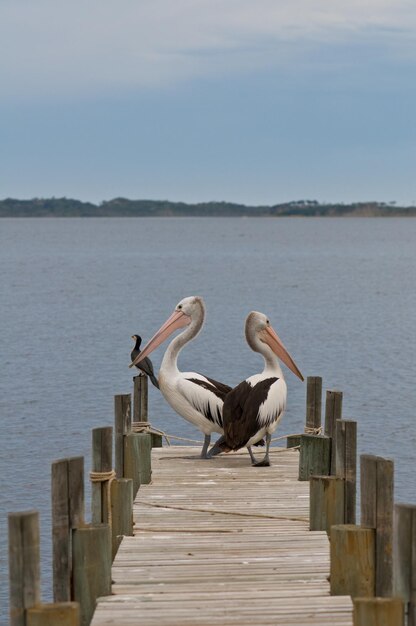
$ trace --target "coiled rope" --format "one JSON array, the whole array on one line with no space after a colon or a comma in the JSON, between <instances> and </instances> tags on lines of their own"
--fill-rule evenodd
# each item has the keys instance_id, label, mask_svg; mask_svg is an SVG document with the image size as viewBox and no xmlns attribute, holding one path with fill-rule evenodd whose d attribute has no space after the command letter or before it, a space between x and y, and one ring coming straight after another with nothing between
<instances>
[{"instance_id":1,"label":"coiled rope","mask_svg":"<svg viewBox=\"0 0 416 626\"><path fill-rule=\"evenodd\" d=\"M91 482L95 483L102 482L102 483L107 482L106 489L107 487L107 520L111 529L112 525L112 518L111 495L111 485L112 481L116 478L116 473L114 469L105 472L90 471L90 478Z\"/></svg>"}]
</instances>

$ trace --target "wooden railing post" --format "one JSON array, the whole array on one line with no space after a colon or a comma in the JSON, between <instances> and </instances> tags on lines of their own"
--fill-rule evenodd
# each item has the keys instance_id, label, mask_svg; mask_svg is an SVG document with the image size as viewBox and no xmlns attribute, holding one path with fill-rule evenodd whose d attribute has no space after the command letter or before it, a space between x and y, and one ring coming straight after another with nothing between
<instances>
[{"instance_id":1,"label":"wooden railing post","mask_svg":"<svg viewBox=\"0 0 416 626\"><path fill-rule=\"evenodd\" d=\"M344 509L345 514L344 521L347 524L355 524L356 520L356 501L357 447L357 422L348 420L337 420L335 440L336 444L336 475L345 480L344 497L345 498Z\"/></svg>"},{"instance_id":2,"label":"wooden railing post","mask_svg":"<svg viewBox=\"0 0 416 626\"><path fill-rule=\"evenodd\" d=\"M112 530L112 560L115 557L123 535L129 536L133 535L133 483L132 479L123 479L115 479L111 484Z\"/></svg>"},{"instance_id":3,"label":"wooden railing post","mask_svg":"<svg viewBox=\"0 0 416 626\"><path fill-rule=\"evenodd\" d=\"M51 487L52 501L52 533L53 555L53 596L55 602L66 602L72 600L71 585L72 551L72 541L71 528L84 524L84 457L74 457L72 458L59 460L52 463L52 483Z\"/></svg>"},{"instance_id":4,"label":"wooden railing post","mask_svg":"<svg viewBox=\"0 0 416 626\"><path fill-rule=\"evenodd\" d=\"M150 433L131 433L124 437L124 477L133 479L133 498L135 497L140 484L147 484L151 482L151 452L152 446Z\"/></svg>"},{"instance_id":5,"label":"wooden railing post","mask_svg":"<svg viewBox=\"0 0 416 626\"><path fill-rule=\"evenodd\" d=\"M299 463L299 480L309 480L311 476L328 476L330 469L330 460L331 440L327 437L315 435L302 435L301 440Z\"/></svg>"},{"instance_id":6,"label":"wooden railing post","mask_svg":"<svg viewBox=\"0 0 416 626\"><path fill-rule=\"evenodd\" d=\"M307 376L306 417L305 434L316 434L317 429L321 428L321 417L322 395L322 377L315 377Z\"/></svg>"},{"instance_id":7,"label":"wooden railing post","mask_svg":"<svg viewBox=\"0 0 416 626\"><path fill-rule=\"evenodd\" d=\"M336 475L336 421L342 418L342 406L343 394L341 391L331 390L326 390L325 417L325 435L331 438L332 442L331 447L331 462L330 475Z\"/></svg>"},{"instance_id":8,"label":"wooden railing post","mask_svg":"<svg viewBox=\"0 0 416 626\"><path fill-rule=\"evenodd\" d=\"M310 531L320 531L325 530L329 535L331 526L344 523L344 479L333 476L310 476Z\"/></svg>"},{"instance_id":9,"label":"wooden railing post","mask_svg":"<svg viewBox=\"0 0 416 626\"><path fill-rule=\"evenodd\" d=\"M322 377L307 377L306 415L305 434L300 437L299 474L299 480L308 480L312 475L321 476L327 476L330 471L330 451L331 440L327 437L321 435ZM292 441L288 437L288 447L291 447L297 441Z\"/></svg>"},{"instance_id":10,"label":"wooden railing post","mask_svg":"<svg viewBox=\"0 0 416 626\"><path fill-rule=\"evenodd\" d=\"M402 598L407 605L408 621L408 626L416 626L416 505L400 504L396 504L394 511L394 569L394 593Z\"/></svg>"},{"instance_id":11,"label":"wooden railing post","mask_svg":"<svg viewBox=\"0 0 416 626\"><path fill-rule=\"evenodd\" d=\"M65 602L63 603L49 603L37 605L27 611L27 619L26 626L80 626L80 608L78 602Z\"/></svg>"},{"instance_id":12,"label":"wooden railing post","mask_svg":"<svg viewBox=\"0 0 416 626\"><path fill-rule=\"evenodd\" d=\"M81 626L88 626L93 615L98 597L111 594L111 533L109 524L86 525L72 530L72 540L73 544L72 557L73 597L80 604Z\"/></svg>"},{"instance_id":13,"label":"wooden railing post","mask_svg":"<svg viewBox=\"0 0 416 626\"><path fill-rule=\"evenodd\" d=\"M353 525L333 525L330 531L330 586L332 595L349 595L353 597L367 597L374 596L375 580L375 530Z\"/></svg>"},{"instance_id":14,"label":"wooden railing post","mask_svg":"<svg viewBox=\"0 0 416 626\"><path fill-rule=\"evenodd\" d=\"M39 514L35 511L9 514L9 561L10 583L10 626L63 626L79 626L79 605L74 602L51 603L45 604L41 602L40 591L40 547Z\"/></svg>"},{"instance_id":15,"label":"wooden railing post","mask_svg":"<svg viewBox=\"0 0 416 626\"><path fill-rule=\"evenodd\" d=\"M9 549L10 608L10 626L26 626L26 611L40 602L40 558L39 535L39 515L37 511L10 513L8 517Z\"/></svg>"},{"instance_id":16,"label":"wooden railing post","mask_svg":"<svg viewBox=\"0 0 416 626\"><path fill-rule=\"evenodd\" d=\"M354 598L353 604L354 606L353 612L354 626L404 626L404 610L403 601L399 598L378 598Z\"/></svg>"},{"instance_id":17,"label":"wooden railing post","mask_svg":"<svg viewBox=\"0 0 416 626\"><path fill-rule=\"evenodd\" d=\"M133 422L148 422L148 377L142 373L133 378L134 384L133 407Z\"/></svg>"},{"instance_id":18,"label":"wooden railing post","mask_svg":"<svg viewBox=\"0 0 416 626\"><path fill-rule=\"evenodd\" d=\"M361 525L365 528L375 529L376 537L376 587L375 596L388 597L392 596L393 588L393 505L394 479L394 466L393 461L372 455L361 455Z\"/></svg>"},{"instance_id":19,"label":"wooden railing post","mask_svg":"<svg viewBox=\"0 0 416 626\"><path fill-rule=\"evenodd\" d=\"M92 511L92 523L97 524L108 522L109 512L109 496L108 481L112 479L110 475L107 480L94 478L94 474L111 474L112 470L112 435L113 431L112 427L105 427L101 428L96 428L92 430L92 473L91 477L92 483L91 499Z\"/></svg>"},{"instance_id":20,"label":"wooden railing post","mask_svg":"<svg viewBox=\"0 0 416 626\"><path fill-rule=\"evenodd\" d=\"M118 479L124 477L124 436L131 432L132 411L131 410L131 394L120 394L114 396L115 418L115 470Z\"/></svg>"}]
</instances>

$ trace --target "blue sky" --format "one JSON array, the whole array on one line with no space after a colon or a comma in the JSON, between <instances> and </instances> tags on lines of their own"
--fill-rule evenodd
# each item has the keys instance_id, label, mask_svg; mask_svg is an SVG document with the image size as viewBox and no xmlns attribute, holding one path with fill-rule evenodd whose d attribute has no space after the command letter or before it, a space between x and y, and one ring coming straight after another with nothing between
<instances>
[{"instance_id":1,"label":"blue sky","mask_svg":"<svg viewBox=\"0 0 416 626\"><path fill-rule=\"evenodd\" d=\"M257 204L270 204L297 199L333 201L375 200L416 205L415 173L416 47L416 3L405 0L161 0L100 0L64 2L60 0L0 0L0 197L66 196L99 202L116 196L193 201L223 200Z\"/></svg>"}]
</instances>

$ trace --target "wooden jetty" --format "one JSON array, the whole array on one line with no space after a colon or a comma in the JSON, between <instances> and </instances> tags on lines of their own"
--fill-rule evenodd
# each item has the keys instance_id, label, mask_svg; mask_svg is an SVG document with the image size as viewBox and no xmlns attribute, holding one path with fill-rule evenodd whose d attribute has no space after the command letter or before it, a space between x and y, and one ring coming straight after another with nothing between
<instances>
[{"instance_id":1,"label":"wooden jetty","mask_svg":"<svg viewBox=\"0 0 416 626\"><path fill-rule=\"evenodd\" d=\"M321 378L308 377L305 433L288 437L287 448L273 448L271 468L251 467L246 451L222 455L208 461L199 459L199 449L181 446L162 447L162 434L149 426L147 407L147 379L142 375L135 377L133 408L130 394L115 396L115 426L92 430L92 521L87 521L84 508L84 458L59 459L52 464L53 603L42 603L40 593L39 516L37 512L9 513L10 626L203 625L251 624L361 626L404 626L416 626L416 505L393 504L393 462L377 456L361 455L360 525L356 525L357 422L342 419L342 392L328 390L323 404ZM321 427L321 406L325 405L325 423Z\"/></svg>"},{"instance_id":2,"label":"wooden jetty","mask_svg":"<svg viewBox=\"0 0 416 626\"><path fill-rule=\"evenodd\" d=\"M147 624L151 625L208 624L311 624L352 625L352 602L349 596L331 596L329 582L329 544L326 532L309 532L309 484L298 480L298 450L273 449L271 468L252 468L247 451L204 461L198 458L200 448L154 448L152 455L152 483L140 488L134 504L134 536L124 538L112 567L113 595L99 600L92 626Z\"/></svg>"}]
</instances>

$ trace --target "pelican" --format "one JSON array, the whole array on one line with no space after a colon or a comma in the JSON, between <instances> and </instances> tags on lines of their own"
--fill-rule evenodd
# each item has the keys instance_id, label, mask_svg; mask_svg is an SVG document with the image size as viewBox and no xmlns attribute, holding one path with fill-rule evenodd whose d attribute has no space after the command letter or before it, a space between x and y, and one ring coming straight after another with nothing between
<instances>
[{"instance_id":1,"label":"pelican","mask_svg":"<svg viewBox=\"0 0 416 626\"><path fill-rule=\"evenodd\" d=\"M259 353L263 356L265 364L262 372L249 377L228 393L223 405L223 418L224 436L211 449L210 454L214 455L221 451L237 450L244 446L248 448L253 466L270 466L269 451L271 437L282 417L286 406L287 388L279 361L279 357L291 371L303 381L303 376L276 333L265 314L254 311L248 315L245 325L245 334L247 342L252 350ZM261 461L256 461L250 447L259 441L266 436L266 451L264 457Z\"/></svg>"},{"instance_id":2,"label":"pelican","mask_svg":"<svg viewBox=\"0 0 416 626\"><path fill-rule=\"evenodd\" d=\"M172 340L165 352L159 371L158 381L161 392L171 407L181 416L201 430L204 435L204 442L200 458L210 458L208 451L212 432L223 433L222 416L223 401L231 387L195 372L182 372L178 369L177 362L178 356L183 347L198 335L204 323L205 307L203 299L197 296L192 296L183 299L177 305L173 313L150 340L139 355L134 359L129 367L136 365L145 358L170 336L175 330L186 327L183 331Z\"/></svg>"}]
</instances>

